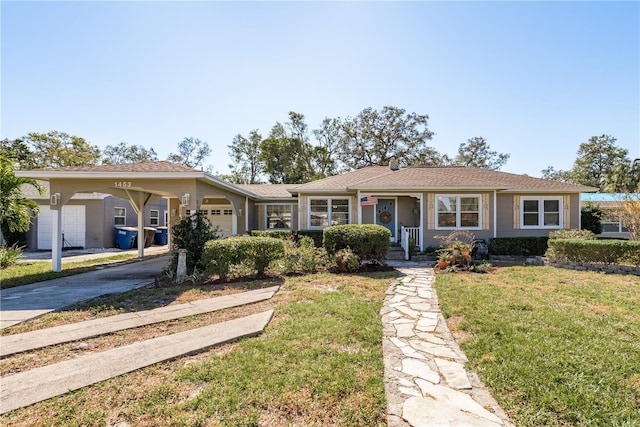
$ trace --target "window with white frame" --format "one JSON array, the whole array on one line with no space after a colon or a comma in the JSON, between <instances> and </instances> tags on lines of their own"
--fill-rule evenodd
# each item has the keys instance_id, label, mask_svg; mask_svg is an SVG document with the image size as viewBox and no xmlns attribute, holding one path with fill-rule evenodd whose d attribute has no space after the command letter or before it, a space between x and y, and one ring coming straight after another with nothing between
<instances>
[{"instance_id":1,"label":"window with white frame","mask_svg":"<svg viewBox=\"0 0 640 427\"><path fill-rule=\"evenodd\" d=\"M151 209L150 212L149 216L150 226L151 226L153 227L161 225L159 223L159 210L155 210Z\"/></svg>"},{"instance_id":2,"label":"window with white frame","mask_svg":"<svg viewBox=\"0 0 640 427\"><path fill-rule=\"evenodd\" d=\"M126 224L126 208L119 207L115 207L114 210L114 225L119 226L125 226Z\"/></svg>"},{"instance_id":3,"label":"window with white frame","mask_svg":"<svg viewBox=\"0 0 640 427\"><path fill-rule=\"evenodd\" d=\"M349 210L350 204L349 199L343 198L314 198L309 200L309 224L310 228L322 228L331 225L336 225L349 224Z\"/></svg>"},{"instance_id":4,"label":"window with white frame","mask_svg":"<svg viewBox=\"0 0 640 427\"><path fill-rule=\"evenodd\" d=\"M481 211L482 201L480 195L436 195L437 210L436 211L436 229L479 229L481 225Z\"/></svg>"},{"instance_id":5,"label":"window with white frame","mask_svg":"<svg viewBox=\"0 0 640 427\"><path fill-rule=\"evenodd\" d=\"M521 204L520 208L521 216L521 228L561 228L563 220L562 214L563 210L563 201L562 197L544 196L539 197L521 197Z\"/></svg>"},{"instance_id":6,"label":"window with white frame","mask_svg":"<svg viewBox=\"0 0 640 427\"><path fill-rule=\"evenodd\" d=\"M266 205L265 214L265 225L266 229L291 229L292 207L291 205Z\"/></svg>"},{"instance_id":7,"label":"window with white frame","mask_svg":"<svg viewBox=\"0 0 640 427\"><path fill-rule=\"evenodd\" d=\"M602 233L624 233L630 231L622 223L619 214L615 210L611 209L603 209L601 215Z\"/></svg>"}]
</instances>

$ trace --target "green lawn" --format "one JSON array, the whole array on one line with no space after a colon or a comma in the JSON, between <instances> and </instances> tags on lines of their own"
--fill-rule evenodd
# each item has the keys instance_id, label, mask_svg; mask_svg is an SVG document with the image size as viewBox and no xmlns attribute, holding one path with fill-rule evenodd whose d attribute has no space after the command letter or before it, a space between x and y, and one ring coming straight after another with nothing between
<instances>
[{"instance_id":1,"label":"green lawn","mask_svg":"<svg viewBox=\"0 0 640 427\"><path fill-rule=\"evenodd\" d=\"M590 426L640 426L640 278L633 276L608 275L542 267L500 267L495 274L439 274L436 285L443 313L469 359L468 367L476 371L517 426L571 425Z\"/></svg>"},{"instance_id":2,"label":"green lawn","mask_svg":"<svg viewBox=\"0 0 640 427\"><path fill-rule=\"evenodd\" d=\"M111 379L92 386L15 411L0 417L0 425L57 426L79 425L92 426L112 425L123 421L136 426L255 426L263 425L328 426L386 426L382 344L382 327L379 314L385 294L396 272L355 275L318 274L284 278L281 289L271 301L151 326L147 329L162 329L166 335L179 323L204 321L217 322L228 316L242 316L256 310L275 309L274 317L262 335L212 349L197 355L183 357ZM144 292L161 299L157 289L142 288L128 295L103 297L91 304L80 305L78 316L89 318L106 307L115 312L128 309L132 299L145 298ZM186 286L167 289L165 293L177 302L224 291L224 287L204 285L196 292ZM106 350L105 340L117 343L136 331L125 331L87 341L89 351ZM52 360L65 359L78 352L77 345L72 343L65 347L44 349L41 356ZM0 365L29 367L31 359L28 354L1 360ZM37 323L49 325L45 315Z\"/></svg>"},{"instance_id":3,"label":"green lawn","mask_svg":"<svg viewBox=\"0 0 640 427\"><path fill-rule=\"evenodd\" d=\"M111 256L84 261L62 263L62 272L51 272L52 266L51 261L23 261L4 269L0 269L0 289L4 289L8 288L77 274L93 270L99 266L107 264L136 258L137 254L119 254Z\"/></svg>"}]
</instances>

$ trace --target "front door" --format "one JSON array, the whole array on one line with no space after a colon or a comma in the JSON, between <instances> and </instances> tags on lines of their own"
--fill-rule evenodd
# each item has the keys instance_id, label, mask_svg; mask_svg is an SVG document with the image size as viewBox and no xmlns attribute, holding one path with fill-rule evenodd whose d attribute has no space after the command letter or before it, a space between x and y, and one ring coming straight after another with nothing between
<instances>
[{"instance_id":1,"label":"front door","mask_svg":"<svg viewBox=\"0 0 640 427\"><path fill-rule=\"evenodd\" d=\"M387 228L391 233L391 242L397 242L396 235L397 232L396 227L396 199L385 199L379 198L378 203L375 208L376 212L375 218L376 224L379 224Z\"/></svg>"}]
</instances>

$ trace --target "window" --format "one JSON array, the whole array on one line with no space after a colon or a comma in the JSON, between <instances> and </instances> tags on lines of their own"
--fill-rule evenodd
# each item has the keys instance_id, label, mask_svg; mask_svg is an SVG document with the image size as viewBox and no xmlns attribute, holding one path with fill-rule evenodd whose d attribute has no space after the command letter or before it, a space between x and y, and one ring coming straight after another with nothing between
<instances>
[{"instance_id":1,"label":"window","mask_svg":"<svg viewBox=\"0 0 640 427\"><path fill-rule=\"evenodd\" d=\"M481 196L477 195L436 195L437 207L436 229L476 229L480 228L481 220L480 216L481 208Z\"/></svg>"},{"instance_id":2,"label":"window","mask_svg":"<svg viewBox=\"0 0 640 427\"><path fill-rule=\"evenodd\" d=\"M310 228L317 228L326 227L330 225L340 225L349 223L349 199L310 199L309 204L309 224Z\"/></svg>"},{"instance_id":3,"label":"window","mask_svg":"<svg viewBox=\"0 0 640 427\"><path fill-rule=\"evenodd\" d=\"M126 224L126 208L123 208L118 207L114 208L114 225L119 226L125 226Z\"/></svg>"},{"instance_id":4,"label":"window","mask_svg":"<svg viewBox=\"0 0 640 427\"><path fill-rule=\"evenodd\" d=\"M150 210L150 225L153 226L159 226L159 210Z\"/></svg>"},{"instance_id":5,"label":"window","mask_svg":"<svg viewBox=\"0 0 640 427\"><path fill-rule=\"evenodd\" d=\"M292 212L291 205L266 205L266 229L291 229L291 222Z\"/></svg>"},{"instance_id":6,"label":"window","mask_svg":"<svg viewBox=\"0 0 640 427\"><path fill-rule=\"evenodd\" d=\"M562 197L521 197L521 228L560 228L562 224Z\"/></svg>"},{"instance_id":7,"label":"window","mask_svg":"<svg viewBox=\"0 0 640 427\"><path fill-rule=\"evenodd\" d=\"M601 223L602 225L602 233L622 233L629 232L628 228L624 227L622 223L618 214L614 210L606 209L602 211Z\"/></svg>"},{"instance_id":8,"label":"window","mask_svg":"<svg viewBox=\"0 0 640 427\"><path fill-rule=\"evenodd\" d=\"M224 209L223 212L224 215L232 215L233 213L232 209Z\"/></svg>"}]
</instances>

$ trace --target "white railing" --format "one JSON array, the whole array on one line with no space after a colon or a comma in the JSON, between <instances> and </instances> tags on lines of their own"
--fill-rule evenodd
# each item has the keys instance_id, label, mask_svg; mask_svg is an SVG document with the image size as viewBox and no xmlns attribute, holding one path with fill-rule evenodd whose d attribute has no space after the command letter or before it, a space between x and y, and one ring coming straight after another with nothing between
<instances>
[{"instance_id":1,"label":"white railing","mask_svg":"<svg viewBox=\"0 0 640 427\"><path fill-rule=\"evenodd\" d=\"M405 261L410 259L409 253L410 249L409 245L410 239L412 239L416 247L420 247L420 227L409 227L401 226L401 247L403 248L405 255Z\"/></svg>"}]
</instances>

